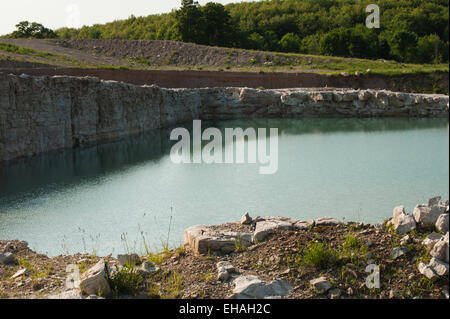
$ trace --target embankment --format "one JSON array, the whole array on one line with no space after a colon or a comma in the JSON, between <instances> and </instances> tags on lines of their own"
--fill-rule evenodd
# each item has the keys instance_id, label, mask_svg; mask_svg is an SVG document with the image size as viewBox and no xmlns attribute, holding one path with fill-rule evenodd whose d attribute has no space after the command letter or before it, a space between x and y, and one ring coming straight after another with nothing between
<instances>
[{"instance_id":1,"label":"embankment","mask_svg":"<svg viewBox=\"0 0 450 319\"><path fill-rule=\"evenodd\" d=\"M48 76L38 77L26 75L19 76L0 73L0 162L26 156L30 156L54 150L94 144L123 137L156 128L167 127L195 119L212 120L259 118L349 117L448 117L449 97L444 95L398 93L382 90L322 89L277 89L265 90L232 87L171 89L154 86L138 86L127 83L101 80L97 78L87 77Z\"/></svg>"}]
</instances>

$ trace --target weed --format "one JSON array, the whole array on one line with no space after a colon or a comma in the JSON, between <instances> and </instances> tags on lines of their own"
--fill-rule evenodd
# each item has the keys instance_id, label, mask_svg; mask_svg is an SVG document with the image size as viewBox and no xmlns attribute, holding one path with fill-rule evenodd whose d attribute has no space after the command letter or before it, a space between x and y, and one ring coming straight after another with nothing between
<instances>
[{"instance_id":1,"label":"weed","mask_svg":"<svg viewBox=\"0 0 450 319\"><path fill-rule=\"evenodd\" d=\"M338 257L335 251L323 243L319 242L315 243L312 243L308 248L304 250L303 255L299 257L296 261L297 264L301 266L312 266L317 268L322 269L326 268L335 264L338 258Z\"/></svg>"},{"instance_id":2,"label":"weed","mask_svg":"<svg viewBox=\"0 0 450 319\"><path fill-rule=\"evenodd\" d=\"M118 271L111 274L107 265L105 267L106 272L106 276L112 290L114 296L118 298L119 294L124 294L131 295L135 296L143 282L143 277L139 274L137 270L129 266L125 266Z\"/></svg>"}]
</instances>

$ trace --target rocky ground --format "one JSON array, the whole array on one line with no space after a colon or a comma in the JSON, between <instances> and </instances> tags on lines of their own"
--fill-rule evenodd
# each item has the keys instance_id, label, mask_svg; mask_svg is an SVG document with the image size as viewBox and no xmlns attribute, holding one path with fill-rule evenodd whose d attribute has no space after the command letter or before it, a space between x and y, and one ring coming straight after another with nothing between
<instances>
[{"instance_id":1,"label":"rocky ground","mask_svg":"<svg viewBox=\"0 0 450 319\"><path fill-rule=\"evenodd\" d=\"M52 258L32 252L24 241L0 241L0 298L117 298L285 298L298 299L321 298L339 299L354 298L362 299L373 298L449 298L449 256L448 235L449 205L434 197L426 204L418 205L411 215L406 214L403 207L396 207L392 218L376 225L366 225L359 223L340 222L332 218L302 221L281 217L252 218L245 214L241 221L215 226L193 226L185 231L185 245L177 249L144 256L132 254L101 258L90 255L57 256ZM81 273L80 289L71 287L75 281L67 280L74 271L67 265L76 265ZM380 284L379 288L374 287L378 278Z\"/></svg>"}]
</instances>

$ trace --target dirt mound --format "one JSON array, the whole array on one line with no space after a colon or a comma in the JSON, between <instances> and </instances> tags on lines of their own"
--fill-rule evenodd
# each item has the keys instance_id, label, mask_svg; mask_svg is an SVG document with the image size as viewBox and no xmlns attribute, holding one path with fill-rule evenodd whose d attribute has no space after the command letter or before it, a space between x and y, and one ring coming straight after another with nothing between
<instances>
[{"instance_id":1,"label":"dirt mound","mask_svg":"<svg viewBox=\"0 0 450 319\"><path fill-rule=\"evenodd\" d=\"M238 66L238 67L267 64L270 65L287 65L294 62L294 59L286 56L281 56L268 52L249 51L198 45L190 43L156 40L104 40L82 39L75 39L71 40L63 40L56 42L59 46L76 49L106 56L123 59L128 58L144 64L157 66L164 65L209 66Z\"/></svg>"}]
</instances>

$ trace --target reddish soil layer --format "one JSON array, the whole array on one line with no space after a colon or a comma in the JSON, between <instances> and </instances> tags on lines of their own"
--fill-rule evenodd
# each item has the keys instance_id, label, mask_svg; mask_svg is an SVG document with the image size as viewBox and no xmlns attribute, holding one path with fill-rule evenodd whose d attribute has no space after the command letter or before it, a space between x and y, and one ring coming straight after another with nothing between
<instances>
[{"instance_id":1,"label":"reddish soil layer","mask_svg":"<svg viewBox=\"0 0 450 319\"><path fill-rule=\"evenodd\" d=\"M156 85L161 87L176 88L221 87L244 87L272 89L308 87L325 87L367 89L384 89L403 92L425 92L432 93L434 84L443 87L449 87L448 74L407 75L397 76L365 75L361 76L334 76L306 73L261 73L239 72L191 71L127 70L93 69L80 69L70 68L66 69L46 68L2 68L0 72L18 74L25 74L37 76L49 76L60 75L81 77L86 76L98 77L103 80L109 80L120 81L138 85Z\"/></svg>"}]
</instances>

